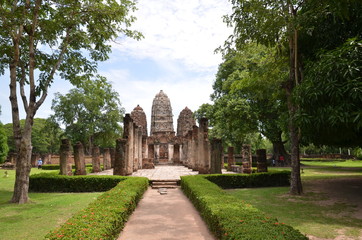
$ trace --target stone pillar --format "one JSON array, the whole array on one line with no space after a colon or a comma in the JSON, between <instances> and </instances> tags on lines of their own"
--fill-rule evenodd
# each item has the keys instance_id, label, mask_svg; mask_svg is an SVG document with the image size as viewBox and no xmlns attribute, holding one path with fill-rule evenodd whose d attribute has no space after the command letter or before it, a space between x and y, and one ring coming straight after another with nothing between
<instances>
[{"instance_id":1,"label":"stone pillar","mask_svg":"<svg viewBox=\"0 0 362 240\"><path fill-rule=\"evenodd\" d=\"M100 150L98 146L93 146L92 151L92 168L93 168L92 172L94 173L101 172L100 161Z\"/></svg>"},{"instance_id":2,"label":"stone pillar","mask_svg":"<svg viewBox=\"0 0 362 240\"><path fill-rule=\"evenodd\" d=\"M171 163L173 162L174 149L174 145L170 143L169 145L168 143L168 154L169 152L168 157L168 162Z\"/></svg>"},{"instance_id":3,"label":"stone pillar","mask_svg":"<svg viewBox=\"0 0 362 240\"><path fill-rule=\"evenodd\" d=\"M160 146L157 142L155 145L154 143L154 162L156 165L159 161L160 155Z\"/></svg>"},{"instance_id":4,"label":"stone pillar","mask_svg":"<svg viewBox=\"0 0 362 240\"><path fill-rule=\"evenodd\" d=\"M110 148L110 152L111 162L111 168L114 168L115 156L115 149L114 148Z\"/></svg>"},{"instance_id":5,"label":"stone pillar","mask_svg":"<svg viewBox=\"0 0 362 240\"><path fill-rule=\"evenodd\" d=\"M111 168L111 157L110 150L109 148L105 148L103 151L103 164L104 170L107 170Z\"/></svg>"},{"instance_id":6,"label":"stone pillar","mask_svg":"<svg viewBox=\"0 0 362 240\"><path fill-rule=\"evenodd\" d=\"M202 174L206 174L210 173L210 144L208 138L208 120L207 118L203 118L201 119L200 120L200 125L198 133L198 165L199 173Z\"/></svg>"},{"instance_id":7,"label":"stone pillar","mask_svg":"<svg viewBox=\"0 0 362 240\"><path fill-rule=\"evenodd\" d=\"M133 145L134 145L133 149L134 159L133 168L133 172L138 170L139 158L138 159L139 146L140 148L139 143L138 138L139 140L139 133L138 128L134 123L134 132Z\"/></svg>"},{"instance_id":8,"label":"stone pillar","mask_svg":"<svg viewBox=\"0 0 362 240\"><path fill-rule=\"evenodd\" d=\"M191 169L195 171L198 171L198 130L199 130L197 126L193 126L192 134L191 147L190 161Z\"/></svg>"},{"instance_id":9,"label":"stone pillar","mask_svg":"<svg viewBox=\"0 0 362 240\"><path fill-rule=\"evenodd\" d=\"M149 158L148 153L148 149L147 136L142 136L142 159L147 158Z\"/></svg>"},{"instance_id":10,"label":"stone pillar","mask_svg":"<svg viewBox=\"0 0 362 240\"><path fill-rule=\"evenodd\" d=\"M149 144L148 147L148 157L146 157L152 159L152 162L154 162L154 156L155 158L154 153L155 155L154 150L154 145L153 144Z\"/></svg>"},{"instance_id":11,"label":"stone pillar","mask_svg":"<svg viewBox=\"0 0 362 240\"><path fill-rule=\"evenodd\" d=\"M266 153L266 149L258 149L257 151L256 149L257 166L257 172L268 172L267 165Z\"/></svg>"},{"instance_id":12,"label":"stone pillar","mask_svg":"<svg viewBox=\"0 0 362 240\"><path fill-rule=\"evenodd\" d=\"M51 160L52 156L49 152L48 154L45 154L41 157L43 157L43 164L51 164Z\"/></svg>"},{"instance_id":13,"label":"stone pillar","mask_svg":"<svg viewBox=\"0 0 362 240\"><path fill-rule=\"evenodd\" d=\"M247 144L243 144L242 147L242 164L243 168L242 172L245 173L251 174L252 172L252 158L251 149L251 145Z\"/></svg>"},{"instance_id":14,"label":"stone pillar","mask_svg":"<svg viewBox=\"0 0 362 240\"><path fill-rule=\"evenodd\" d=\"M142 137L143 129L142 127L138 127L138 150L137 148L138 156L138 164L137 169L141 169L142 167L143 151L143 146Z\"/></svg>"},{"instance_id":15,"label":"stone pillar","mask_svg":"<svg viewBox=\"0 0 362 240\"><path fill-rule=\"evenodd\" d=\"M126 155L126 148L127 140L125 139L118 139L116 140L115 159L113 173L113 175L119 175L126 176L127 174L127 165L126 160L127 162Z\"/></svg>"},{"instance_id":16,"label":"stone pillar","mask_svg":"<svg viewBox=\"0 0 362 240\"><path fill-rule=\"evenodd\" d=\"M234 151L234 147L228 147L228 166L227 170L230 171L232 170L232 165L235 165Z\"/></svg>"},{"instance_id":17,"label":"stone pillar","mask_svg":"<svg viewBox=\"0 0 362 240\"><path fill-rule=\"evenodd\" d=\"M36 167L37 165L37 160L39 159L40 155L41 154L36 153L32 153L31 158L31 165L32 167Z\"/></svg>"},{"instance_id":18,"label":"stone pillar","mask_svg":"<svg viewBox=\"0 0 362 240\"><path fill-rule=\"evenodd\" d=\"M60 153L60 175L72 175L71 153L71 150L70 143L68 139L63 139L61 140Z\"/></svg>"},{"instance_id":19,"label":"stone pillar","mask_svg":"<svg viewBox=\"0 0 362 240\"><path fill-rule=\"evenodd\" d=\"M180 163L180 146L179 144L175 144L174 146L173 155L173 163L178 164Z\"/></svg>"},{"instance_id":20,"label":"stone pillar","mask_svg":"<svg viewBox=\"0 0 362 240\"><path fill-rule=\"evenodd\" d=\"M221 168L222 170L221 166L223 161L223 150L222 143L221 139L212 139L210 144L211 146L211 152L210 156L211 160L210 167L210 173L213 174L220 174L222 173Z\"/></svg>"},{"instance_id":21,"label":"stone pillar","mask_svg":"<svg viewBox=\"0 0 362 240\"><path fill-rule=\"evenodd\" d=\"M135 155L134 152L134 136L135 130L134 132L135 125L130 115L131 114L126 114L124 118L124 138L127 140L126 147L125 155L126 161L125 160L127 171L127 175L131 175L133 172L133 167Z\"/></svg>"},{"instance_id":22,"label":"stone pillar","mask_svg":"<svg viewBox=\"0 0 362 240\"><path fill-rule=\"evenodd\" d=\"M78 142L73 146L74 152L75 172L75 175L86 175L85 162L84 150L83 146L81 142Z\"/></svg>"}]
</instances>

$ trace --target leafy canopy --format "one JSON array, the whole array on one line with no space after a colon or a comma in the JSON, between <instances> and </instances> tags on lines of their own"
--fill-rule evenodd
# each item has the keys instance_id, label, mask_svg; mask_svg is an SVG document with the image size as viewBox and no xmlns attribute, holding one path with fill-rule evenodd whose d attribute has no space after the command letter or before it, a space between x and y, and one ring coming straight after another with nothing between
<instances>
[{"instance_id":1,"label":"leafy canopy","mask_svg":"<svg viewBox=\"0 0 362 240\"><path fill-rule=\"evenodd\" d=\"M84 145L95 144L105 147L112 147L115 143L115 139L121 136L122 130L120 124L123 120L124 109L121 106L118 93L113 90L111 84L107 82L105 78L98 76L97 80L83 81L79 88L70 89L69 93L64 95L57 93L53 101L52 108L54 111L53 119L59 123L65 125L65 133L67 137L71 139L74 144L78 141L83 142Z\"/></svg>"}]
</instances>

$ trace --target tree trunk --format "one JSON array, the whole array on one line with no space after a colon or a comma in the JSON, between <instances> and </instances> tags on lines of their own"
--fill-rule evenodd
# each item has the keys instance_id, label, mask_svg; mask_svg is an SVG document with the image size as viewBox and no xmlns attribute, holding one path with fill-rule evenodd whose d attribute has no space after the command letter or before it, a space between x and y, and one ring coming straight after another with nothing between
<instances>
[{"instance_id":1,"label":"tree trunk","mask_svg":"<svg viewBox=\"0 0 362 240\"><path fill-rule=\"evenodd\" d=\"M299 195L303 193L303 191L300 173L300 167L299 144L300 139L298 127L296 125L295 118L297 111L297 107L293 100L292 94L295 87L299 82L299 74L297 74L298 70L298 55L297 51L298 45L297 46L298 36L294 28L293 34L289 40L289 49L290 57L289 55L290 67L289 77L286 88L287 101L289 116L288 128L289 130L291 142L291 179L290 194L295 195Z\"/></svg>"},{"instance_id":2,"label":"tree trunk","mask_svg":"<svg viewBox=\"0 0 362 240\"><path fill-rule=\"evenodd\" d=\"M273 147L273 159L274 159L277 166L291 166L291 157L289 153L285 150L284 143L280 137L280 140L274 141L272 141ZM284 160L282 161L280 161L280 156L284 156Z\"/></svg>"},{"instance_id":3,"label":"tree trunk","mask_svg":"<svg viewBox=\"0 0 362 240\"><path fill-rule=\"evenodd\" d=\"M32 147L31 143L32 123L33 121L31 117L27 117L21 139L20 143L20 147L18 152L18 156L16 164L16 177L15 181L14 192L11 201L13 203L23 204L29 201L28 193L29 185L29 178L31 167L31 161Z\"/></svg>"}]
</instances>

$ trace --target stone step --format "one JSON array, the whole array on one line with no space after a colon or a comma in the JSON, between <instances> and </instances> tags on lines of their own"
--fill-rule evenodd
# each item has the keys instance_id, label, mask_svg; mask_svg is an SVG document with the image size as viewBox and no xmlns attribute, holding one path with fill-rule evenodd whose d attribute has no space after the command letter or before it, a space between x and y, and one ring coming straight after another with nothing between
<instances>
[{"instance_id":1,"label":"stone step","mask_svg":"<svg viewBox=\"0 0 362 240\"><path fill-rule=\"evenodd\" d=\"M164 179L166 180L151 180L151 186L153 189L162 188L175 188L179 187L179 184L180 180L170 180Z\"/></svg>"},{"instance_id":2,"label":"stone step","mask_svg":"<svg viewBox=\"0 0 362 240\"><path fill-rule=\"evenodd\" d=\"M154 189L158 189L163 188L168 189L172 188L172 189L181 187L177 185L152 185L151 188Z\"/></svg>"}]
</instances>

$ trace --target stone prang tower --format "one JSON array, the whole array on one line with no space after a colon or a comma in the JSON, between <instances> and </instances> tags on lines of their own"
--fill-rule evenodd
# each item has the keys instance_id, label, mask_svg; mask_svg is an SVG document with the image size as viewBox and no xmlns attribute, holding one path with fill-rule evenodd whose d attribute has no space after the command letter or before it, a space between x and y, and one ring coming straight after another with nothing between
<instances>
[{"instance_id":1,"label":"stone prang tower","mask_svg":"<svg viewBox=\"0 0 362 240\"><path fill-rule=\"evenodd\" d=\"M138 105L137 104L137 108L136 106L131 113L131 117L137 126L141 126L142 128L142 136L148 136L147 129L147 122L145 113L142 108Z\"/></svg>"},{"instance_id":2,"label":"stone prang tower","mask_svg":"<svg viewBox=\"0 0 362 240\"><path fill-rule=\"evenodd\" d=\"M177 136L181 136L181 137L185 136L188 132L190 130L192 130L194 125L196 125L195 119L193 118L193 114L191 110L187 107L184 107L186 108L182 110L179 115L177 123Z\"/></svg>"},{"instance_id":3,"label":"stone prang tower","mask_svg":"<svg viewBox=\"0 0 362 240\"><path fill-rule=\"evenodd\" d=\"M172 111L170 100L166 94L161 90L155 97L153 101L152 107L151 118L151 131L150 135L153 136L162 135L166 134L167 135L171 134L170 135L174 134L173 120L173 116Z\"/></svg>"}]
</instances>

